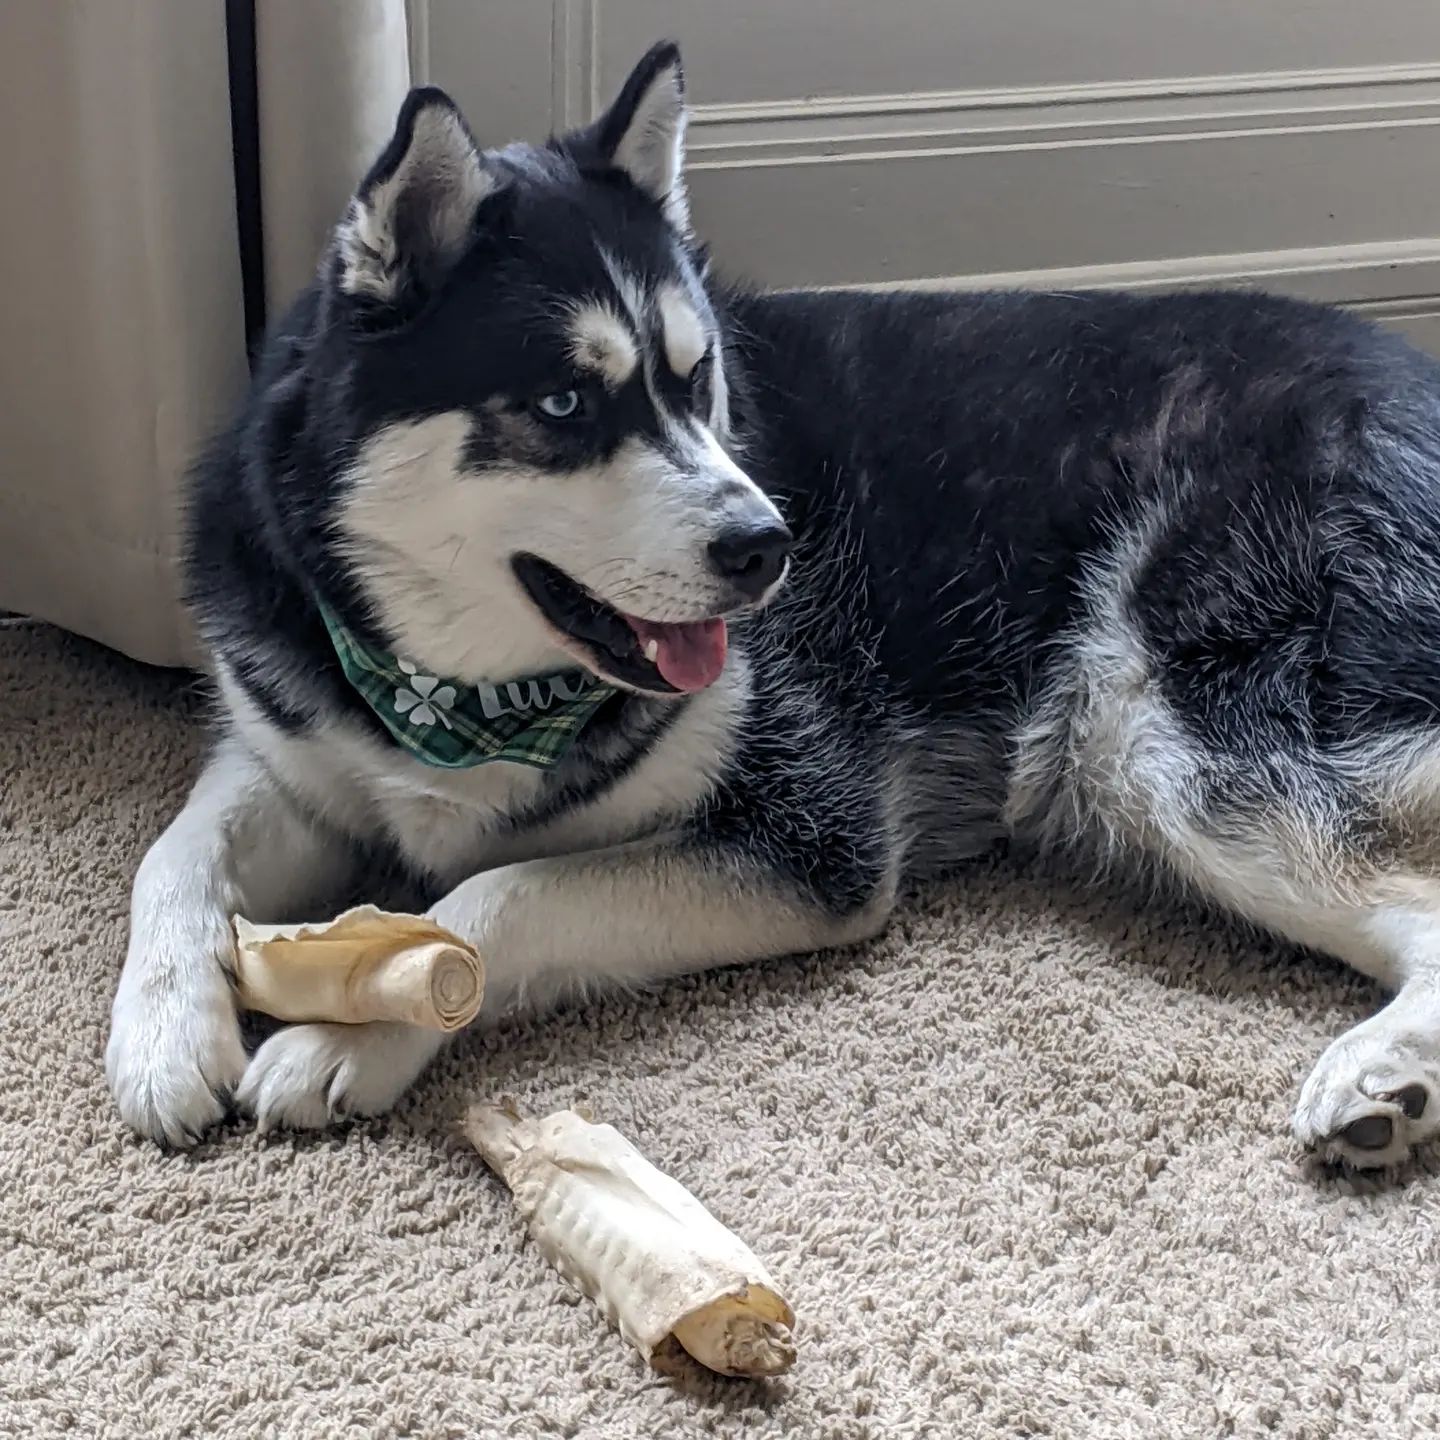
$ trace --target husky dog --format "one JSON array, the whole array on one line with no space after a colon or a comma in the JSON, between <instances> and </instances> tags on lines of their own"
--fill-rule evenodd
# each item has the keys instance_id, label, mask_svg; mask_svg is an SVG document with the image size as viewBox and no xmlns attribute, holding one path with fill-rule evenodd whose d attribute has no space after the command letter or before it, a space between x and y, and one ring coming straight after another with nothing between
<instances>
[{"instance_id":1,"label":"husky dog","mask_svg":"<svg viewBox=\"0 0 1440 1440\"><path fill-rule=\"evenodd\" d=\"M546 1003L567 992L860 941L885 927L900 888L1009 836L1172 882L1294 942L1339 956L1396 992L1391 1004L1329 1046L1301 1091L1293 1125L1303 1143L1361 1167L1393 1163L1440 1128L1440 365L1338 310L1247 294L760 293L719 283L691 229L682 164L686 114L678 50L664 43L648 53L598 122L543 145L483 150L444 93L416 90L339 226L315 282L273 332L240 417L196 471L189 521L188 593L224 699L224 732L182 812L142 861L106 1062L122 1116L156 1141L185 1144L237 1105L264 1124L309 1127L390 1108L438 1051L438 1035L401 1024L294 1024L246 1054L230 981L230 914L294 919L338 887L362 855L387 855L431 895L435 920L474 941L488 962L487 1014Z\"/></svg>"}]
</instances>

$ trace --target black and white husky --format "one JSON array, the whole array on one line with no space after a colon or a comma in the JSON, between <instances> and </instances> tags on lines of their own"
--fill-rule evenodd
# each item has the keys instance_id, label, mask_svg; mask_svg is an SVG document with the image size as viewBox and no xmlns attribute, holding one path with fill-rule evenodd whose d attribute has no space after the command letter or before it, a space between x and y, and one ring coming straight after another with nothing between
<instances>
[{"instance_id":1,"label":"black and white husky","mask_svg":"<svg viewBox=\"0 0 1440 1440\"><path fill-rule=\"evenodd\" d=\"M1440 366L1344 313L1256 295L756 293L719 284L691 232L682 167L686 115L677 49L657 46L598 123L544 145L482 150L443 93L416 91L341 223L315 283L273 333L242 415L197 471L189 543L190 595L225 700L225 732L186 806L141 864L106 1060L124 1119L155 1139L184 1144L237 1104L265 1124L309 1126L391 1107L437 1052L436 1034L400 1024L291 1026L246 1054L229 984L230 915L302 919L364 854L386 853L432 893L435 918L474 940L488 963L487 1012L543 1003L566 991L860 941L885 926L900 887L1009 835L1168 878L1291 940L1341 957L1397 992L1389 1006L1330 1045L1302 1089L1293 1125L1302 1142L1359 1165L1390 1164L1440 1128ZM460 712L474 702L543 748L538 764L469 749ZM342 659L352 649L380 662L368 691ZM570 732L545 727L583 701Z\"/></svg>"}]
</instances>

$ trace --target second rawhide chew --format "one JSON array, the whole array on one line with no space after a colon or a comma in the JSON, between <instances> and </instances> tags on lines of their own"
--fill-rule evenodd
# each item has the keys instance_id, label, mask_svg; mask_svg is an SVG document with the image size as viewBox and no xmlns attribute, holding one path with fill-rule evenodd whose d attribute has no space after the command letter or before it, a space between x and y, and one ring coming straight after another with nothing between
<instances>
[{"instance_id":1,"label":"second rawhide chew","mask_svg":"<svg viewBox=\"0 0 1440 1440\"><path fill-rule=\"evenodd\" d=\"M574 1111L561 1111L540 1120L522 1120L511 1104L473 1106L465 1121L465 1134L511 1189L518 1207L547 1260L597 1305L647 1360L670 1335L696 1360L721 1374L761 1378L781 1374L794 1363L793 1311L753 1252L676 1181L662 1173L611 1126L592 1123Z\"/></svg>"},{"instance_id":2,"label":"second rawhide chew","mask_svg":"<svg viewBox=\"0 0 1440 1440\"><path fill-rule=\"evenodd\" d=\"M239 916L234 917L236 944L235 978L239 1005L288 1021L328 1021L351 1023L392 1020L447 1032L459 1029L475 1018L484 996L484 969L476 948L425 917L384 911L365 905L345 912L332 921L286 925L255 925Z\"/></svg>"}]
</instances>

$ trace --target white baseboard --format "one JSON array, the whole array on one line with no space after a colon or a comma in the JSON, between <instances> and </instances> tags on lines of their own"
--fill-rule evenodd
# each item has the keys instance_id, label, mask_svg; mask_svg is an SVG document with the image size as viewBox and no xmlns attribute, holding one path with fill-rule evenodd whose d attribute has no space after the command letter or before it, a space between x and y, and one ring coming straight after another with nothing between
<instances>
[{"instance_id":1,"label":"white baseboard","mask_svg":"<svg viewBox=\"0 0 1440 1440\"><path fill-rule=\"evenodd\" d=\"M1111 288L1146 291L1180 290L1216 287L1257 287L1313 300L1339 304L1403 332L1422 347L1440 355L1440 238L1431 240L1209 256L1037 270L920 277L906 281L867 282L821 288L881 290L916 288L928 290L973 289L1035 289L1056 292Z\"/></svg>"}]
</instances>

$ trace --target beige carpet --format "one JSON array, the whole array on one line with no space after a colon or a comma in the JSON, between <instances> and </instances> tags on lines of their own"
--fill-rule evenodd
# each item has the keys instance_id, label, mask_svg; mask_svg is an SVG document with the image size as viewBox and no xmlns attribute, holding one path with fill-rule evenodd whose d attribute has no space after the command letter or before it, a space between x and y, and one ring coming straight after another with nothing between
<instances>
[{"instance_id":1,"label":"beige carpet","mask_svg":"<svg viewBox=\"0 0 1440 1440\"><path fill-rule=\"evenodd\" d=\"M235 1127L188 1156L164 1155L121 1131L104 1088L99 1057L125 932L128 879L147 842L179 802L195 757L197 701L173 681L42 630L0 628L0 1435L159 1436L868 1437L1404 1437L1440 1427L1440 1168L1431 1157L1385 1185L1311 1174L1287 1137L1287 1107L1310 1058L1374 1001L1362 981L1200 924L986 866L908 909L885 940L862 952L719 974L462 1046L392 1118L317 1138L259 1138ZM789 1288L803 1322L801 1361L771 1388L647 1370L526 1246L506 1197L449 1130L469 1091L511 1091L535 1109L585 1099L754 1242Z\"/></svg>"}]
</instances>

